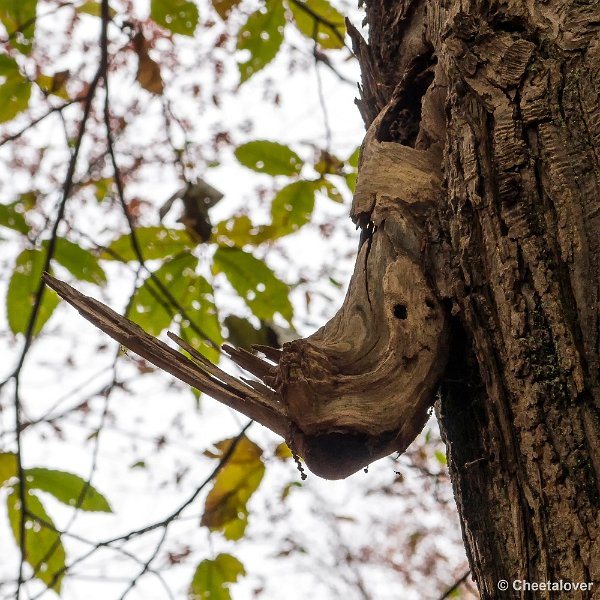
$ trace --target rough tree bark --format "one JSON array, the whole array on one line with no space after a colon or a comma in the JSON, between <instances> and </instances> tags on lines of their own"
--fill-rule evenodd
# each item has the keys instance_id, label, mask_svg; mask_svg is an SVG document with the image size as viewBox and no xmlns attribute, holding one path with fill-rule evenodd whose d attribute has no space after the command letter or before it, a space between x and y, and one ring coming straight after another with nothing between
<instances>
[{"instance_id":1,"label":"rough tree bark","mask_svg":"<svg viewBox=\"0 0 600 600\"><path fill-rule=\"evenodd\" d=\"M353 38L362 67L363 87L359 105L367 126L388 103L390 140L421 148L442 144L443 195L436 218L429 223L429 271L452 316L451 349L437 412L447 445L449 463L469 561L482 598L600 598L600 193L600 4L583 0L499 1L368 0L366 5L369 34L368 46L355 32ZM529 591L498 591L498 580L593 582L587 591Z\"/></svg>"}]
</instances>

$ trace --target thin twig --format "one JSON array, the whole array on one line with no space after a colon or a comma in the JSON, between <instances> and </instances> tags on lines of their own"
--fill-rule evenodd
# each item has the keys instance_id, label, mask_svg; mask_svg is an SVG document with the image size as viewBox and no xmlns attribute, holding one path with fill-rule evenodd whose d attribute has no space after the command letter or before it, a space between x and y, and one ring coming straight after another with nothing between
<instances>
[{"instance_id":1,"label":"thin twig","mask_svg":"<svg viewBox=\"0 0 600 600\"><path fill-rule=\"evenodd\" d=\"M190 318L185 309L177 300L155 274L146 267L141 247L133 221L129 212L125 198L123 183L114 148L114 143L110 121L109 98L109 88L107 78L105 78L105 88L104 119L106 131L108 153L111 160L115 177L115 183L117 190L118 199L128 224L130 238L133 250L140 265L148 271L151 280L168 301L181 315L185 319L190 323L190 327L214 349L221 353L220 346L216 343Z\"/></svg>"},{"instance_id":2,"label":"thin twig","mask_svg":"<svg viewBox=\"0 0 600 600\"><path fill-rule=\"evenodd\" d=\"M182 158L187 151L189 144L185 130L178 118L174 114L169 101L164 95L163 100L162 110L165 123L165 131L166 139L173 152L175 163L179 171L180 176L185 184L189 185L190 181L187 175L186 170L185 162ZM182 152L179 152L171 136L171 126L173 121L177 123L184 136L184 147Z\"/></svg>"},{"instance_id":3,"label":"thin twig","mask_svg":"<svg viewBox=\"0 0 600 600\"><path fill-rule=\"evenodd\" d=\"M164 542L165 542L168 530L166 526L162 532L161 537L154 550L150 557L145 561L141 570L129 583L128 587L124 591L119 600L124 600L129 593L136 586L138 582L149 570L151 564L157 556Z\"/></svg>"},{"instance_id":4,"label":"thin twig","mask_svg":"<svg viewBox=\"0 0 600 600\"><path fill-rule=\"evenodd\" d=\"M232 441L231 445L221 458L216 466L196 489L193 494L173 512L161 520L145 527L102 541L94 543L94 547L87 552L56 572L50 582L48 582L47 587L51 588L65 572L82 562L103 547L109 547L120 552L126 552L122 547L112 545L118 542L126 542L134 538L138 537L162 527L166 529L172 522L176 520L187 507L192 504L205 487L214 479L230 459L242 438L253 423L253 421L249 421ZM42 524L53 529L52 525L43 521L36 517L33 517ZM74 534L69 534L70 536L90 544L79 536L74 536ZM132 556L137 562L141 562L138 558L133 555ZM40 595L32 597L32 600L36 600Z\"/></svg>"},{"instance_id":5,"label":"thin twig","mask_svg":"<svg viewBox=\"0 0 600 600\"><path fill-rule=\"evenodd\" d=\"M188 499L183 503L173 512L162 520L151 524L123 535L112 538L100 543L104 546L110 545L118 541L127 541L161 527L165 527L178 518L181 513L191 504L192 504L205 487L210 483L227 463L233 454L237 446L247 431L254 421L249 421L233 440L230 446L214 469Z\"/></svg>"},{"instance_id":6,"label":"thin twig","mask_svg":"<svg viewBox=\"0 0 600 600\"><path fill-rule=\"evenodd\" d=\"M91 483L95 473L98 460L100 444L100 433L104 428L108 414L109 402L111 394L117 383L117 372L116 374L117 363L120 353L120 348L116 351L111 368L113 373L112 381L105 387L106 391L104 395L104 406L94 441L94 445L91 462L90 471L81 489L74 505L72 515L64 530L64 534L68 534L78 515L78 512L84 501L91 487ZM34 569L32 577L35 577L41 566L49 560L61 543L61 538L58 537ZM134 299L139 271L139 267L135 279L134 290L133 288L126 311L127 313ZM102 50L103 55L107 52L107 49L105 46Z\"/></svg>"},{"instance_id":7,"label":"thin twig","mask_svg":"<svg viewBox=\"0 0 600 600\"><path fill-rule=\"evenodd\" d=\"M67 565L54 574L53 578L44 589L43 589L29 600L36 600L46 593L47 589L51 589L62 575L70 571L75 565L81 563L100 549L97 543L82 536L70 532L66 530L60 530L55 525L36 515L28 514L30 518L41 526L46 528L62 537L64 536L93 547L90 550ZM115 546L110 549L143 566L143 562L138 556L119 546ZM166 590L170 591L161 574L153 569L148 568L148 572L157 577Z\"/></svg>"},{"instance_id":8,"label":"thin twig","mask_svg":"<svg viewBox=\"0 0 600 600\"><path fill-rule=\"evenodd\" d=\"M26 557L26 529L27 499L26 484L22 459L22 432L21 423L22 405L19 392L20 376L27 354L32 342L35 327L44 295L45 283L40 279L35 295L32 309L25 334L25 340L19 361L11 377L15 379L15 393L14 397L15 413L15 428L17 452L16 454L19 483L18 487L21 510L19 522L19 545L20 555L16 595L16 599L19 600L23 581L23 568ZM58 207L56 218L52 229L44 263L43 272L48 271L55 251L58 237L58 229L63 218L67 201L71 193L76 166L97 86L103 77L106 70L106 61L101 57L100 65L89 88L75 146L71 155L63 187L62 197ZM108 21L103 19L100 36L101 44L107 39L107 25ZM103 0L103 4L107 4L107 0Z\"/></svg>"},{"instance_id":9,"label":"thin twig","mask_svg":"<svg viewBox=\"0 0 600 600\"><path fill-rule=\"evenodd\" d=\"M17 365L10 378L15 378L15 425L17 452L17 470L20 483L19 490L21 505L21 515L19 527L20 535L20 548L21 558L19 562L19 572L16 596L18 600L23 582L23 564L26 556L25 539L25 518L26 496L24 474L22 463L21 417L22 409L20 397L18 392L20 375L29 349L32 343L34 331L44 294L45 286L42 280L40 280L34 298L34 302L27 326L24 345ZM71 158L64 184L62 198L59 204L56 219L51 234L46 254L43 271L48 271L55 251L58 237L58 229L63 217L66 203L71 191L77 159L91 109L91 105L95 90L101 78L101 65L90 87L90 92L87 98L74 151Z\"/></svg>"},{"instance_id":10,"label":"thin twig","mask_svg":"<svg viewBox=\"0 0 600 600\"><path fill-rule=\"evenodd\" d=\"M445 600L466 581L471 572L470 568L458 579L440 596L438 600Z\"/></svg>"},{"instance_id":11,"label":"thin twig","mask_svg":"<svg viewBox=\"0 0 600 600\"><path fill-rule=\"evenodd\" d=\"M86 396L83 400L79 400L75 405L64 409L60 412L56 413L55 412L61 404L76 394L81 391L99 377L104 375L108 368L113 368L105 366L99 371L90 376L87 380L81 383L61 396L38 418L22 422L22 431L30 427L36 426L41 423L51 423L61 419L72 413L81 409L88 403L90 399L106 393L108 383L104 384L94 392L86 394ZM120 386L124 382L116 382L115 385Z\"/></svg>"},{"instance_id":12,"label":"thin twig","mask_svg":"<svg viewBox=\"0 0 600 600\"><path fill-rule=\"evenodd\" d=\"M50 108L47 112L35 119L19 131L0 140L0 147L8 143L17 139L49 116L57 112L62 114L62 111L66 108L76 103L86 101L89 95L89 90L88 93L69 100L58 106Z\"/></svg>"},{"instance_id":13,"label":"thin twig","mask_svg":"<svg viewBox=\"0 0 600 600\"><path fill-rule=\"evenodd\" d=\"M317 26L315 21L315 25L313 33L314 45L314 52L315 62L314 62L318 96L320 106L323 117L325 132L326 151L329 153L331 145L332 136L326 104L323 89L323 85L319 68L317 40Z\"/></svg>"},{"instance_id":14,"label":"thin twig","mask_svg":"<svg viewBox=\"0 0 600 600\"><path fill-rule=\"evenodd\" d=\"M58 237L58 229L63 219L66 204L72 189L75 170L88 119L90 115L92 102L97 87L106 69L106 63L102 59L100 65L91 83L84 107L84 112L81 120L78 134L73 152L70 159L63 187L62 197L58 207L57 214L51 233L43 268L44 273L48 271L55 251ZM34 299L34 303L25 335L25 344L19 361L12 376L16 377L21 370L28 350L33 338L33 334L44 293L45 287L44 281L40 280ZM102 32L102 37L106 38L106 23L103 23Z\"/></svg>"}]
</instances>

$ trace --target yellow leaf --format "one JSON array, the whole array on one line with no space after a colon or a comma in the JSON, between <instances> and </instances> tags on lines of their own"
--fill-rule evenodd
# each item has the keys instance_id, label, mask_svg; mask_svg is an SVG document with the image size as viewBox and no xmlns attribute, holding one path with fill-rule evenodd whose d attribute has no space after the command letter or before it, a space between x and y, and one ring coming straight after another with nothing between
<instances>
[{"instance_id":1,"label":"yellow leaf","mask_svg":"<svg viewBox=\"0 0 600 600\"><path fill-rule=\"evenodd\" d=\"M247 505L248 501L259 485L263 477L265 468L261 459L262 451L259 447L244 436L239 442L226 464L216 477L213 486L206 499L201 524L214 531L219 529L227 539L233 540L240 539L244 534L247 523L248 513ZM214 458L222 458L231 446L233 439L226 439L215 445L217 452L204 453Z\"/></svg>"},{"instance_id":2,"label":"yellow leaf","mask_svg":"<svg viewBox=\"0 0 600 600\"><path fill-rule=\"evenodd\" d=\"M281 442L276 448L274 454L276 457L282 460L286 460L292 458L293 454L288 446L285 442Z\"/></svg>"}]
</instances>

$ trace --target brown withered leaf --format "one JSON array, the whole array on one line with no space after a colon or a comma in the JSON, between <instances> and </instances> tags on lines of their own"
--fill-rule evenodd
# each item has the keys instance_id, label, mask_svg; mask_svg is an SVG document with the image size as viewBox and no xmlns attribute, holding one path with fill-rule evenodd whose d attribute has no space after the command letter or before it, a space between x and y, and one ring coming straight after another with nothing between
<instances>
[{"instance_id":1,"label":"brown withered leaf","mask_svg":"<svg viewBox=\"0 0 600 600\"><path fill-rule=\"evenodd\" d=\"M212 4L214 8L219 15L223 20L227 20L228 17L232 9L239 4L241 0L212 0Z\"/></svg>"},{"instance_id":2,"label":"brown withered leaf","mask_svg":"<svg viewBox=\"0 0 600 600\"><path fill-rule=\"evenodd\" d=\"M148 43L141 31L138 31L133 38L134 47L138 58L138 68L136 78L141 87L153 94L161 96L164 90L164 85L161 74L159 64L150 57L148 51Z\"/></svg>"}]
</instances>

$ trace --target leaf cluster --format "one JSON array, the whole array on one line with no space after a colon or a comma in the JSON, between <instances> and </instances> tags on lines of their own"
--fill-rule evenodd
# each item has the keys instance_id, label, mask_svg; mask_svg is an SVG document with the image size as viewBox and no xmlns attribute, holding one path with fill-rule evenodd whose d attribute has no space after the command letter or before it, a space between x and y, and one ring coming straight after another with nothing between
<instances>
[{"instance_id":1,"label":"leaf cluster","mask_svg":"<svg viewBox=\"0 0 600 600\"><path fill-rule=\"evenodd\" d=\"M60 502L78 510L111 513L112 509L104 496L88 482L76 475L68 472L43 468L24 469L24 482L19 483L17 457L14 453L0 453L0 488L8 488L6 500L8 519L17 545L23 545L25 558L33 570L33 575L59 594L66 569L66 556L60 532L47 512L38 492L49 494ZM24 541L22 541L21 514L25 517L23 524Z\"/></svg>"}]
</instances>

